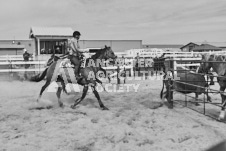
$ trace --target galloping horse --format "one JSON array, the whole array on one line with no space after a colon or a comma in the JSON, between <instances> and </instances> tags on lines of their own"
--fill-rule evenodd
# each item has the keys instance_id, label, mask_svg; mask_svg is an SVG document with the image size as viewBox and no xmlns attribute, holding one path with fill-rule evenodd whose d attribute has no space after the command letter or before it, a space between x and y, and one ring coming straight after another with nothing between
<instances>
[{"instance_id":1,"label":"galloping horse","mask_svg":"<svg viewBox=\"0 0 226 151\"><path fill-rule=\"evenodd\" d=\"M41 82L39 81L43 80L46 75L47 70L50 65L54 62L60 59L62 59L54 54L52 54L50 58L50 60L49 58L46 64L47 67L43 72L32 77L31 77L30 81ZM99 70L102 71L105 76L107 76L107 77L109 82L111 81L110 76L108 76L107 75L107 71L103 68L101 66ZM66 86L63 80L61 78L61 84L63 91L67 94L68 94L66 90ZM102 84L103 84L102 81L101 81L97 78L96 77L96 82L98 82L104 89L106 91ZM60 78L62 77L57 77Z\"/></svg>"},{"instance_id":2,"label":"galloping horse","mask_svg":"<svg viewBox=\"0 0 226 151\"><path fill-rule=\"evenodd\" d=\"M226 97L223 93L226 87L226 56L220 55L214 55L204 54L206 55L202 55L202 65L201 65L204 71L205 70L207 72L212 68L214 72L216 72L219 77L217 77L217 80L220 86L221 95L222 101L222 107L221 112L218 119L220 120L224 119L225 115L225 111L226 101Z\"/></svg>"},{"instance_id":3,"label":"galloping horse","mask_svg":"<svg viewBox=\"0 0 226 151\"><path fill-rule=\"evenodd\" d=\"M76 82L75 77L76 76L72 77L70 73L67 72L63 73L67 75L63 75L62 72L60 65L61 64L63 60L58 58L59 59L49 63L50 65L42 74L39 78L34 81L40 82L46 75L46 82L44 86L42 88L40 92L39 97L37 100L38 102L42 95L42 94L47 87L52 83L50 82L56 81L57 83L61 83L62 87L58 87L57 94L59 106L63 107L63 104L60 99L60 96L62 91L65 87L65 81L66 79L68 83L77 83L80 85L84 86L83 91L82 97L76 100L74 104L70 107L74 108L84 99L87 93L89 85L90 86L91 86L93 92L99 103L100 107L104 110L108 110L108 108L104 106L97 91L96 90L96 82L100 83L100 81L96 76L98 72L98 71L102 70L101 65L97 65L99 60L104 60L111 59L110 63L111 62L115 63L114 62L117 57L114 53L110 47L104 46L106 47L100 50L90 58L88 58L86 62L85 67L80 69L80 71L82 78ZM90 77L90 75L94 75L94 77ZM94 64L95 65L91 65L89 64Z\"/></svg>"}]
</instances>

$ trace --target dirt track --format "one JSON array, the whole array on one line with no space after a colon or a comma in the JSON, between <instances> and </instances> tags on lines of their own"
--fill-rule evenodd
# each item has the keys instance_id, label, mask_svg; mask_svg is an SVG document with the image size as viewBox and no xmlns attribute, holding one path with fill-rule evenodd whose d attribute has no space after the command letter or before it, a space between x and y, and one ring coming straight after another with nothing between
<instances>
[{"instance_id":1,"label":"dirt track","mask_svg":"<svg viewBox=\"0 0 226 151\"><path fill-rule=\"evenodd\" d=\"M43 83L20 82L16 81L10 82L1 82L0 94L1 98L0 103L0 151L6 150L15 151L33 150L86 151L100 150L107 151L148 151L152 150L159 151L191 151L200 151L220 142L226 138L226 125L204 116L181 106L177 105L171 111L165 106L158 107L161 102L159 98L159 93L162 85L161 81L146 80L148 81L136 81L140 86L137 93L133 92L116 92L108 93L104 92L100 93L103 103L111 110L107 111L100 110L97 100L92 93L89 93L86 99L74 110L70 108L74 99L82 94L74 93L70 95L62 94L62 100L66 107L59 109L55 93L45 92L41 103L36 104L36 99ZM51 106L51 109L41 107ZM177 94L177 98L184 98Z\"/></svg>"}]
</instances>

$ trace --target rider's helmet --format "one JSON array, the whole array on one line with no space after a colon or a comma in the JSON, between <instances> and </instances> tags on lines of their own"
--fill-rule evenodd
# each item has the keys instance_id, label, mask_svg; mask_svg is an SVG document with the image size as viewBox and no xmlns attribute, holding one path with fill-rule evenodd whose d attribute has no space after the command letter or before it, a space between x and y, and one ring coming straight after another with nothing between
<instances>
[{"instance_id":1,"label":"rider's helmet","mask_svg":"<svg viewBox=\"0 0 226 151\"><path fill-rule=\"evenodd\" d=\"M80 36L81 35L79 31L74 31L73 33L73 37Z\"/></svg>"}]
</instances>

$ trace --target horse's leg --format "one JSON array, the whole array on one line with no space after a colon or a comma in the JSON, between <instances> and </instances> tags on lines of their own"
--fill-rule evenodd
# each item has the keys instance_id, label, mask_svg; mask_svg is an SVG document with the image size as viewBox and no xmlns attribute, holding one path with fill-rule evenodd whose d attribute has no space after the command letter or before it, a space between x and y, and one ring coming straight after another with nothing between
<instances>
[{"instance_id":1,"label":"horse's leg","mask_svg":"<svg viewBox=\"0 0 226 151\"><path fill-rule=\"evenodd\" d=\"M105 107L101 100L99 95L97 91L96 90L95 86L92 86L92 89L94 94L98 101L100 107L104 110L110 110L106 107Z\"/></svg>"},{"instance_id":2,"label":"horse's leg","mask_svg":"<svg viewBox=\"0 0 226 151\"><path fill-rule=\"evenodd\" d=\"M198 99L198 95L199 95L196 91L195 96L195 105L198 106L199 106Z\"/></svg>"},{"instance_id":3,"label":"horse's leg","mask_svg":"<svg viewBox=\"0 0 226 151\"><path fill-rule=\"evenodd\" d=\"M209 93L206 92L203 94L207 96L207 101L209 102L213 102L211 100L211 96L210 98Z\"/></svg>"},{"instance_id":4,"label":"horse's leg","mask_svg":"<svg viewBox=\"0 0 226 151\"><path fill-rule=\"evenodd\" d=\"M57 82L58 80L61 84L63 90L68 96L68 92L67 92L65 83L62 77L60 76L58 76Z\"/></svg>"},{"instance_id":5,"label":"horse's leg","mask_svg":"<svg viewBox=\"0 0 226 151\"><path fill-rule=\"evenodd\" d=\"M226 99L222 104L222 109L220 114L218 120L223 120L225 117L225 111L226 103Z\"/></svg>"},{"instance_id":6,"label":"horse's leg","mask_svg":"<svg viewBox=\"0 0 226 151\"><path fill-rule=\"evenodd\" d=\"M222 101L222 105L225 101L225 95L223 94L221 94ZM220 89L221 92L223 93L225 89L226 88L221 86Z\"/></svg>"},{"instance_id":7,"label":"horse's leg","mask_svg":"<svg viewBox=\"0 0 226 151\"><path fill-rule=\"evenodd\" d=\"M98 83L103 87L104 91L106 91L107 92L104 86L103 85L102 81L100 81L97 77L96 79L97 84Z\"/></svg>"},{"instance_id":8,"label":"horse's leg","mask_svg":"<svg viewBox=\"0 0 226 151\"><path fill-rule=\"evenodd\" d=\"M61 93L63 88L62 87L58 87L58 89L56 93L56 94L58 98L58 103L60 107L63 107L63 104L60 99Z\"/></svg>"},{"instance_id":9,"label":"horse's leg","mask_svg":"<svg viewBox=\"0 0 226 151\"><path fill-rule=\"evenodd\" d=\"M66 86L63 80L62 79L61 83L63 91L68 95L69 95L66 89Z\"/></svg>"},{"instance_id":10,"label":"horse's leg","mask_svg":"<svg viewBox=\"0 0 226 151\"><path fill-rule=\"evenodd\" d=\"M169 109L172 109L173 107L173 100L172 102L173 96L173 91L170 92L169 87L169 85L167 85L167 89L165 97L167 98L168 106Z\"/></svg>"},{"instance_id":11,"label":"horse's leg","mask_svg":"<svg viewBox=\"0 0 226 151\"><path fill-rule=\"evenodd\" d=\"M46 88L50 85L50 81L47 80L45 84L41 89L39 96L37 100L38 103L40 99L42 95L42 94Z\"/></svg>"},{"instance_id":12,"label":"horse's leg","mask_svg":"<svg viewBox=\"0 0 226 151\"><path fill-rule=\"evenodd\" d=\"M222 107L221 112L218 119L221 120L225 118L225 108L226 104L225 99L225 95L223 94L221 94L222 102ZM224 86L220 86L220 91L223 93L225 89L225 87ZM222 84L221 83L219 80L220 83L218 84Z\"/></svg>"},{"instance_id":13,"label":"horse's leg","mask_svg":"<svg viewBox=\"0 0 226 151\"><path fill-rule=\"evenodd\" d=\"M171 99L169 101L168 99L169 105L169 109L172 109L173 107L173 100L172 102L173 98L173 91L170 92ZM169 97L168 96L168 98L169 98Z\"/></svg>"},{"instance_id":14,"label":"horse's leg","mask_svg":"<svg viewBox=\"0 0 226 151\"><path fill-rule=\"evenodd\" d=\"M210 76L210 85L214 85L214 76ZM214 75L212 73L209 75Z\"/></svg>"},{"instance_id":15,"label":"horse's leg","mask_svg":"<svg viewBox=\"0 0 226 151\"><path fill-rule=\"evenodd\" d=\"M73 105L70 107L74 109L76 106L77 105L84 99L87 93L88 89L88 85L85 85L83 89L83 93L81 98L76 100L74 104L75 105Z\"/></svg>"}]
</instances>

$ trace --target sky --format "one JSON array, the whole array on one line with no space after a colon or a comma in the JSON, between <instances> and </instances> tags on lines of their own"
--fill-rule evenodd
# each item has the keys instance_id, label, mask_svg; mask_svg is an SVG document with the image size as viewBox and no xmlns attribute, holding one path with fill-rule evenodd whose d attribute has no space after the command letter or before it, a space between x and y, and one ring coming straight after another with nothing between
<instances>
[{"instance_id":1,"label":"sky","mask_svg":"<svg viewBox=\"0 0 226 151\"><path fill-rule=\"evenodd\" d=\"M226 0L6 0L0 0L0 18L1 22L0 29L0 39L28 39L31 26L50 27L70 27L74 30L80 31L82 35L81 40L142 40L144 44L186 44L190 42L201 42L205 41L210 42L226 42Z\"/></svg>"}]
</instances>

